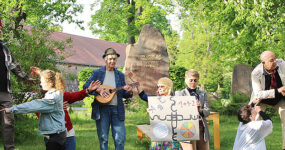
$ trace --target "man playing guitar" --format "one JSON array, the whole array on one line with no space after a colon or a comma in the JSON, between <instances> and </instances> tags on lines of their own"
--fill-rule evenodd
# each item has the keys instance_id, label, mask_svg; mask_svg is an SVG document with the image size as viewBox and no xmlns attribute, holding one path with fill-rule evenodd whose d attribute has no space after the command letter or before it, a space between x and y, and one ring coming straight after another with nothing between
<instances>
[{"instance_id":1,"label":"man playing guitar","mask_svg":"<svg viewBox=\"0 0 285 150\"><path fill-rule=\"evenodd\" d=\"M106 104L101 104L96 100L96 96L99 96L107 98L111 95L102 88L100 88L90 94L95 95L95 99L92 105L92 113L91 118L97 121L96 122L97 132L100 144L100 150L107 150L108 148L109 129L111 124L112 136L114 141L116 150L123 150L126 137L125 124L124 119L125 121L125 113L124 106L122 98L131 98L133 94L132 93L132 86L126 85L125 81L125 77L123 73L117 70L115 67L117 59L120 55L112 48L109 48L105 50L103 57L105 60L106 66L93 71L92 75L86 82L82 88L87 88L92 81L98 80L105 85L113 88L120 87L124 87L118 91L112 99L110 103Z\"/></svg>"}]
</instances>

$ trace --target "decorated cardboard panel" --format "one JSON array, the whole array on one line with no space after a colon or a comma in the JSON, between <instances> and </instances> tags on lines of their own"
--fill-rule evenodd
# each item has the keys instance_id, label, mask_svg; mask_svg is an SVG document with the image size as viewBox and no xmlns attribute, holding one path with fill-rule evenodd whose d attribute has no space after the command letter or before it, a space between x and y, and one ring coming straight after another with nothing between
<instances>
[{"instance_id":1,"label":"decorated cardboard panel","mask_svg":"<svg viewBox=\"0 0 285 150\"><path fill-rule=\"evenodd\" d=\"M150 96L148 98L149 112L151 129L150 134L152 141L180 141L199 140L199 117L198 113L197 104L194 96Z\"/></svg>"}]
</instances>

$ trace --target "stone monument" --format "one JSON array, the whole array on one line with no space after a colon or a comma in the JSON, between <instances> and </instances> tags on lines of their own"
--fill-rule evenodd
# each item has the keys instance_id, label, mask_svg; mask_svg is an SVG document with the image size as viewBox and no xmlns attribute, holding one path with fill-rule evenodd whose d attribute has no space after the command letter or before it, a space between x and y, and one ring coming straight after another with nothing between
<instances>
[{"instance_id":1,"label":"stone monument","mask_svg":"<svg viewBox=\"0 0 285 150\"><path fill-rule=\"evenodd\" d=\"M139 34L138 42L135 44L128 45L126 49L126 59L124 68L124 72L126 76L126 82L128 83L132 82L128 76L128 73L131 72L133 73L133 80L140 81L140 86L147 94L156 95L157 83L158 79L162 77L169 77L168 71L169 69L169 60L165 41L163 36L159 30L149 25L145 25L141 31L140 36Z\"/></svg>"},{"instance_id":2,"label":"stone monument","mask_svg":"<svg viewBox=\"0 0 285 150\"><path fill-rule=\"evenodd\" d=\"M234 67L234 69L232 79L232 93L237 93L244 94L250 96L252 92L251 75L252 70L253 72L253 67L248 66L240 64L239 64Z\"/></svg>"}]
</instances>

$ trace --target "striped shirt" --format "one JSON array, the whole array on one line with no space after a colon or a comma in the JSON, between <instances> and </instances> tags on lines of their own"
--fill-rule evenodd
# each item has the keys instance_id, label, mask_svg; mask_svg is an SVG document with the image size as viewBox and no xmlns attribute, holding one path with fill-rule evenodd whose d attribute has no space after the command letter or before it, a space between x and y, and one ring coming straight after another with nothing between
<instances>
[{"instance_id":1,"label":"striped shirt","mask_svg":"<svg viewBox=\"0 0 285 150\"><path fill-rule=\"evenodd\" d=\"M5 55L3 51L4 50L1 50L0 53L0 71L1 69L0 74L0 92L7 92L7 69L5 63ZM2 49L2 44L1 46L0 44L0 49Z\"/></svg>"},{"instance_id":2,"label":"striped shirt","mask_svg":"<svg viewBox=\"0 0 285 150\"><path fill-rule=\"evenodd\" d=\"M0 43L1 47L0 45L1 50L4 54L5 61L5 65L7 70L6 77L7 81L6 86L7 84L6 88L7 86L7 92L11 92L10 85L10 71L12 71L15 75L21 79L27 80L29 78L27 74L23 71L22 70L20 66L17 62L12 56L9 49L6 46L4 42L0 40Z\"/></svg>"}]
</instances>

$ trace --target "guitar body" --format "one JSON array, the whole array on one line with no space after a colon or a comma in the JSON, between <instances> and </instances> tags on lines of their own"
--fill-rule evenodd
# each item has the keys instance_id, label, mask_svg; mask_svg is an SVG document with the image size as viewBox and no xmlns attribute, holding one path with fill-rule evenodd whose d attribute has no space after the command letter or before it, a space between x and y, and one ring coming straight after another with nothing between
<instances>
[{"instance_id":1,"label":"guitar body","mask_svg":"<svg viewBox=\"0 0 285 150\"><path fill-rule=\"evenodd\" d=\"M105 89L103 90L109 94L109 97L105 98L98 94L95 98L99 103L104 104L109 104L112 100L117 92L122 89L123 89L123 87L113 88L109 86L105 85L100 85L100 87L98 88ZM139 86L139 82L135 82L131 84L129 84L129 86L134 87L135 87Z\"/></svg>"},{"instance_id":2,"label":"guitar body","mask_svg":"<svg viewBox=\"0 0 285 150\"><path fill-rule=\"evenodd\" d=\"M99 89L100 88L103 88L109 95L109 97L105 98L101 96L98 94L96 97L96 99L99 103L104 104L109 104L114 97L117 92L117 90L113 91L115 92L110 92L116 88L109 87L111 86L104 85L100 85Z\"/></svg>"}]
</instances>

